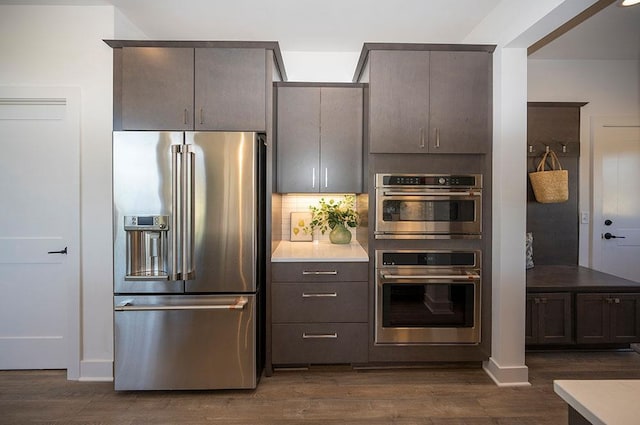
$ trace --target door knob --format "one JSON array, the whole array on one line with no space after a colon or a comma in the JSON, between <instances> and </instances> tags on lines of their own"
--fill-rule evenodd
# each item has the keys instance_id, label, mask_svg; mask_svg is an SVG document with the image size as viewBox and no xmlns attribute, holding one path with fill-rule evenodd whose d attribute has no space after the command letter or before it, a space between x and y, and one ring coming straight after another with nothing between
<instances>
[{"instance_id":1,"label":"door knob","mask_svg":"<svg viewBox=\"0 0 640 425\"><path fill-rule=\"evenodd\" d=\"M610 240L609 239L621 238L625 238L625 236L620 236L612 235L612 234L608 232L603 235L604 239Z\"/></svg>"},{"instance_id":2,"label":"door knob","mask_svg":"<svg viewBox=\"0 0 640 425\"><path fill-rule=\"evenodd\" d=\"M606 226L610 226L613 223L612 220L608 219L604 221L604 223Z\"/></svg>"}]
</instances>

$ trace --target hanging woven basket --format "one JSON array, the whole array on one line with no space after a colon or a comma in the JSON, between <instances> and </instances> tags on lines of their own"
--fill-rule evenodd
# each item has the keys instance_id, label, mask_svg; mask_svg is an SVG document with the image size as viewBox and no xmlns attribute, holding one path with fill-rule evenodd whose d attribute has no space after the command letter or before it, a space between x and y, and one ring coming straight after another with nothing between
<instances>
[{"instance_id":1,"label":"hanging woven basket","mask_svg":"<svg viewBox=\"0 0 640 425\"><path fill-rule=\"evenodd\" d=\"M529 177L537 203L558 203L565 202L569 199L568 180L568 171L563 169L557 156L553 150L548 150L543 156L538 164L536 172L530 172ZM546 170L546 166L547 158L551 161L550 170Z\"/></svg>"}]
</instances>

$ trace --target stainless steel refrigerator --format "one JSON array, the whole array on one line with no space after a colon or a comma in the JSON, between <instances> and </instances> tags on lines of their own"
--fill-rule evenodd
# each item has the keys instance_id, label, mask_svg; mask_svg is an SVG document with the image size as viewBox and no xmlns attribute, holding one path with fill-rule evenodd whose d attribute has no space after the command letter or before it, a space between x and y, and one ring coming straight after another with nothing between
<instances>
[{"instance_id":1,"label":"stainless steel refrigerator","mask_svg":"<svg viewBox=\"0 0 640 425\"><path fill-rule=\"evenodd\" d=\"M115 341L114 377L116 390L205 389L255 388L261 368L260 324L264 270L264 135L248 132L176 132L122 131L113 134L114 317Z\"/></svg>"}]
</instances>

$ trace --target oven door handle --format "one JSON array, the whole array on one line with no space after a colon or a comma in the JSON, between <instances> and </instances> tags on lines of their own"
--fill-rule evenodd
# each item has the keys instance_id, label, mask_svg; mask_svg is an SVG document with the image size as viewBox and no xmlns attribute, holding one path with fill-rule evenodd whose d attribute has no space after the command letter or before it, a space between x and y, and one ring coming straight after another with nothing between
<instances>
[{"instance_id":1,"label":"oven door handle","mask_svg":"<svg viewBox=\"0 0 640 425\"><path fill-rule=\"evenodd\" d=\"M427 279L429 280L436 279L459 280L476 280L480 279L480 274L454 275L397 275L381 273L380 276L384 279L400 279L419 280L423 280Z\"/></svg>"},{"instance_id":2,"label":"oven door handle","mask_svg":"<svg viewBox=\"0 0 640 425\"><path fill-rule=\"evenodd\" d=\"M480 196L482 192L474 191L462 191L456 192L452 191L442 192L444 191L421 192L414 192L392 191L386 191L382 193L385 196Z\"/></svg>"}]
</instances>

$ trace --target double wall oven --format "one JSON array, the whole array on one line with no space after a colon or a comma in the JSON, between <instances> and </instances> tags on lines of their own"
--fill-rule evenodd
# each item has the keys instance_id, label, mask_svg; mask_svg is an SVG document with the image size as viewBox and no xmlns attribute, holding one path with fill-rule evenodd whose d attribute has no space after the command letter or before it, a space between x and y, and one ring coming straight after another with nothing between
<instances>
[{"instance_id":1,"label":"double wall oven","mask_svg":"<svg viewBox=\"0 0 640 425\"><path fill-rule=\"evenodd\" d=\"M481 251L477 240L482 238L482 176L478 174L457 175L433 174L376 174L376 202L375 239L380 240L376 243L375 260L375 345L479 344L481 340L481 300L482 288ZM463 241L442 243L427 240L459 239ZM393 243L383 240L398 239Z\"/></svg>"}]
</instances>

